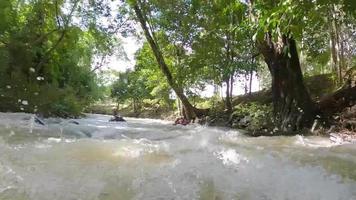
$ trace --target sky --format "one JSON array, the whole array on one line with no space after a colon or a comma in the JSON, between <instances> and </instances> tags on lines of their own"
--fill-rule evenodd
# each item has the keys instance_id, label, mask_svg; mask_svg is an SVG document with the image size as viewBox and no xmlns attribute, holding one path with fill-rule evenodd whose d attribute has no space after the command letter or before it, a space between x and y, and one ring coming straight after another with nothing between
<instances>
[{"instance_id":1,"label":"sky","mask_svg":"<svg viewBox=\"0 0 356 200\"><path fill-rule=\"evenodd\" d=\"M121 36L122 44L122 45L127 57L127 59L123 56L119 56L115 55L111 56L108 61L107 68L123 72L127 70L128 69L133 69L135 62L134 55L137 50L142 46L142 42L138 41L135 37L131 36L126 38L122 37Z\"/></svg>"}]
</instances>

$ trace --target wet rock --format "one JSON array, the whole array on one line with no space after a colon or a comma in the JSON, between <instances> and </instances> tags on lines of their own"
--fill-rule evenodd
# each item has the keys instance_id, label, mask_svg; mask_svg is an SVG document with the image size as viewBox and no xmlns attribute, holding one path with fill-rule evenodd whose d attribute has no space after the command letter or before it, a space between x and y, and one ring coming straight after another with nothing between
<instances>
[{"instance_id":1,"label":"wet rock","mask_svg":"<svg viewBox=\"0 0 356 200\"><path fill-rule=\"evenodd\" d=\"M70 123L74 124L79 125L79 122L78 122L74 120L71 120L67 122Z\"/></svg>"},{"instance_id":2,"label":"wet rock","mask_svg":"<svg viewBox=\"0 0 356 200\"><path fill-rule=\"evenodd\" d=\"M108 121L113 122L126 122L126 121L123 117L119 116L115 116L113 117Z\"/></svg>"}]
</instances>

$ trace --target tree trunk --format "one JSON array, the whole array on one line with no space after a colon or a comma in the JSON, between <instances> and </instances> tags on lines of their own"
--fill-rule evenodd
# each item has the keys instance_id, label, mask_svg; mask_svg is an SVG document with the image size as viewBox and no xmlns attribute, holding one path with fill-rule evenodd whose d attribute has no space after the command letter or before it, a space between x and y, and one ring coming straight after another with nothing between
<instances>
[{"instance_id":1,"label":"tree trunk","mask_svg":"<svg viewBox=\"0 0 356 200\"><path fill-rule=\"evenodd\" d=\"M233 86L234 82L234 75L231 75L230 78L230 102L232 100L233 94L233 90L234 84Z\"/></svg>"},{"instance_id":2,"label":"tree trunk","mask_svg":"<svg viewBox=\"0 0 356 200\"><path fill-rule=\"evenodd\" d=\"M248 76L246 72L244 75L244 95L247 95L249 89L248 88Z\"/></svg>"},{"instance_id":3,"label":"tree trunk","mask_svg":"<svg viewBox=\"0 0 356 200\"><path fill-rule=\"evenodd\" d=\"M137 114L137 108L136 101L133 97L132 101L133 111L136 116Z\"/></svg>"},{"instance_id":4,"label":"tree trunk","mask_svg":"<svg viewBox=\"0 0 356 200\"><path fill-rule=\"evenodd\" d=\"M337 10L335 3L330 9L330 16L329 20L331 24L330 29L330 38L331 58L331 63L333 72L338 75L337 76L338 84L341 85L343 84L343 78L342 73L344 69L344 57L342 37L342 31L340 30L341 26L340 17Z\"/></svg>"},{"instance_id":5,"label":"tree trunk","mask_svg":"<svg viewBox=\"0 0 356 200\"><path fill-rule=\"evenodd\" d=\"M180 116L183 116L181 103L180 102L179 98L176 99L177 106L177 110Z\"/></svg>"},{"instance_id":6,"label":"tree trunk","mask_svg":"<svg viewBox=\"0 0 356 200\"><path fill-rule=\"evenodd\" d=\"M206 109L198 109L193 106L192 105L184 94L183 89L177 85L175 81L174 81L171 73L166 63L157 43L154 39L153 35L154 33L149 31L147 24L146 18L144 16L141 9L138 5L137 2L133 6L133 8L141 26L144 32L146 38L152 50L160 68L162 72L165 76L167 80L168 83L174 91L183 104L184 110L185 112L184 117L189 120L206 115L209 111Z\"/></svg>"},{"instance_id":7,"label":"tree trunk","mask_svg":"<svg viewBox=\"0 0 356 200\"><path fill-rule=\"evenodd\" d=\"M253 71L254 70L250 69L250 73L249 84L249 95L251 95L252 91L252 87L253 75Z\"/></svg>"},{"instance_id":8,"label":"tree trunk","mask_svg":"<svg viewBox=\"0 0 356 200\"><path fill-rule=\"evenodd\" d=\"M262 53L270 71L272 79L272 90L274 111L276 123L283 131L294 131L299 130L304 127L310 127L314 120L317 110L315 105L312 101L308 92L303 82L303 77L299 61L296 44L295 40L285 35L281 36L280 41L276 43L272 41L272 37L270 34L266 34L266 38L259 46L260 53Z\"/></svg>"},{"instance_id":9,"label":"tree trunk","mask_svg":"<svg viewBox=\"0 0 356 200\"><path fill-rule=\"evenodd\" d=\"M232 106L231 102L230 89L230 77L229 77L225 80L226 86L226 92L225 103L225 107L227 112L230 113L232 112Z\"/></svg>"}]
</instances>

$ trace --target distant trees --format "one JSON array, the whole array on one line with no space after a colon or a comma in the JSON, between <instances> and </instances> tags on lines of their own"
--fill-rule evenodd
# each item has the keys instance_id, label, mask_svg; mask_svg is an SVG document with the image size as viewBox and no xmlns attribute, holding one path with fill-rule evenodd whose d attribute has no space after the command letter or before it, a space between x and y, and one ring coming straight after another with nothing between
<instances>
[{"instance_id":1,"label":"distant trees","mask_svg":"<svg viewBox=\"0 0 356 200\"><path fill-rule=\"evenodd\" d=\"M149 99L153 96L150 95L151 89L147 87L147 77L143 76L140 76L138 71L127 71L119 74L118 79L112 84L111 95L112 98L115 98L119 106L120 103L123 104L128 100L131 101L132 106L134 113L138 113L140 107L144 99Z\"/></svg>"}]
</instances>

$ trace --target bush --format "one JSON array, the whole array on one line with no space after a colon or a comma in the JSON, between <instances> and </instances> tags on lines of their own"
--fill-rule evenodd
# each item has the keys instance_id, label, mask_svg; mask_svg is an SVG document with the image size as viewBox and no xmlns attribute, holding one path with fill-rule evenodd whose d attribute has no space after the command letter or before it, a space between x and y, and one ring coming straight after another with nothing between
<instances>
[{"instance_id":1,"label":"bush","mask_svg":"<svg viewBox=\"0 0 356 200\"><path fill-rule=\"evenodd\" d=\"M272 106L268 104L248 103L244 104L240 104L235 106L233 110L232 119L232 126L236 128L244 128L248 130L260 130L272 127L272 121L273 117Z\"/></svg>"},{"instance_id":2,"label":"bush","mask_svg":"<svg viewBox=\"0 0 356 200\"><path fill-rule=\"evenodd\" d=\"M83 107L78 100L73 94L68 95L63 96L63 98L59 99L57 99L57 101L50 104L48 113L44 113L47 114L49 116L56 116L65 118L74 117L78 117L82 114L81 113Z\"/></svg>"}]
</instances>

